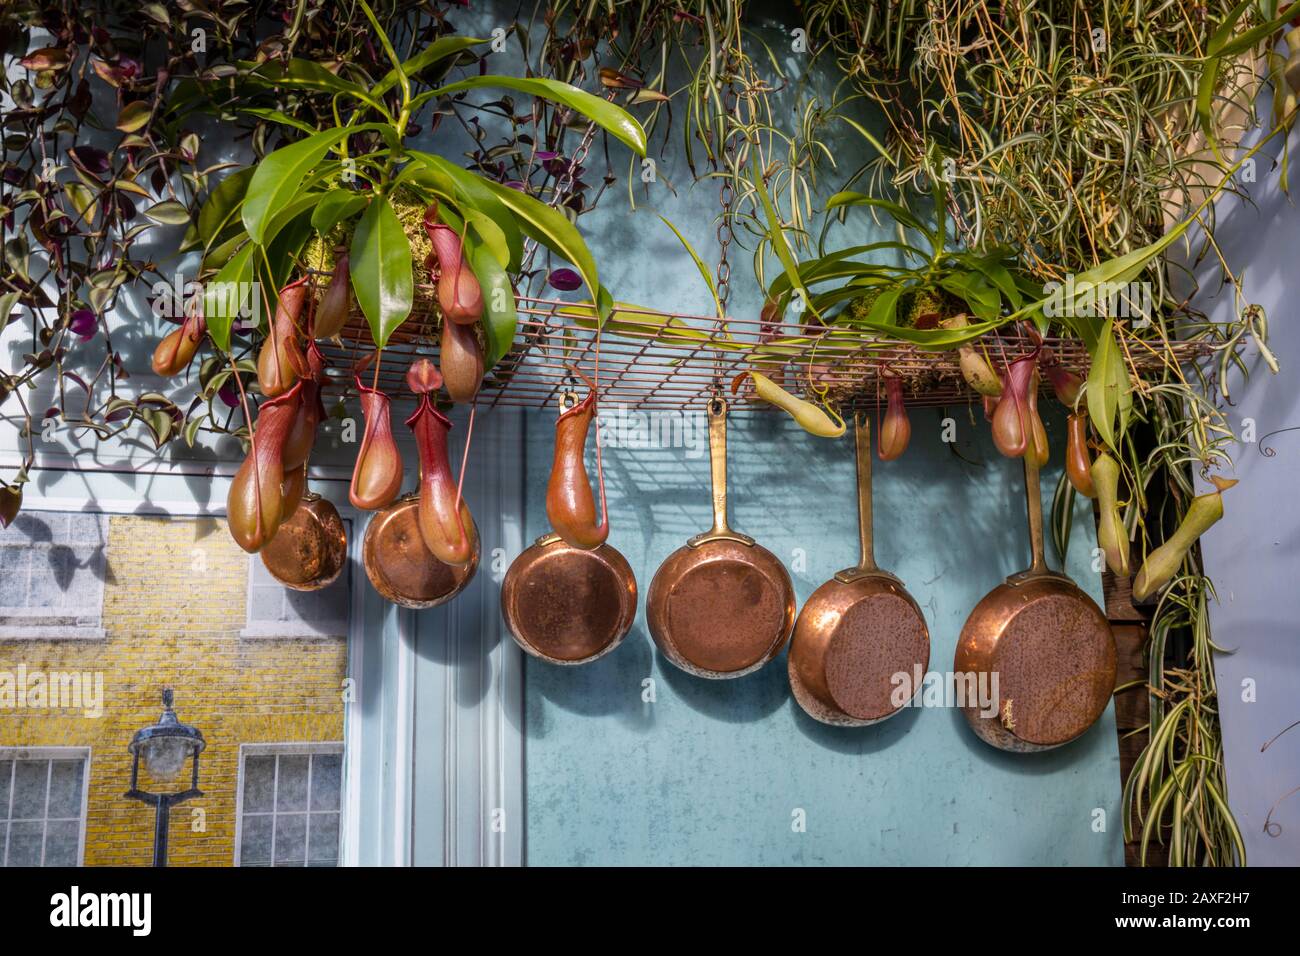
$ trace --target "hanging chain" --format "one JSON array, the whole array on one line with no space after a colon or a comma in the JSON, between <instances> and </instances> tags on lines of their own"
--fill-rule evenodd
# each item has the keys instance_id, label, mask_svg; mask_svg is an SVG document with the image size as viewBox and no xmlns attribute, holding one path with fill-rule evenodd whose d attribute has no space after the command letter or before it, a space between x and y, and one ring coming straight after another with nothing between
<instances>
[{"instance_id":1,"label":"hanging chain","mask_svg":"<svg viewBox=\"0 0 1300 956\"><path fill-rule=\"evenodd\" d=\"M733 212L735 197L732 156L734 155L732 119L736 111L737 99L735 88L735 59L729 49L724 61L725 83L721 98L723 106L721 151L722 155L722 180L719 189L720 216L716 232L719 248L719 255L715 284L719 313L715 334L721 337L725 332L729 305L731 268L728 251L734 239ZM713 388L715 392L722 392L723 357L720 350L715 352Z\"/></svg>"},{"instance_id":2,"label":"hanging chain","mask_svg":"<svg viewBox=\"0 0 1300 956\"><path fill-rule=\"evenodd\" d=\"M593 122L588 124L578 145L560 176L557 179L552 195L547 205L557 209L562 205L574 183L575 170L584 162L594 140L597 129L597 125ZM525 242L520 272L527 272L538 245L536 240L530 237ZM605 98L611 101L615 94L612 90Z\"/></svg>"},{"instance_id":3,"label":"hanging chain","mask_svg":"<svg viewBox=\"0 0 1300 956\"><path fill-rule=\"evenodd\" d=\"M716 232L720 251L716 274L716 289L721 312L720 321L726 317L730 292L731 266L729 260L729 248L734 238L732 220L735 195L730 158L734 153L731 128L725 128L723 134L723 176L719 191L721 213ZM722 97L725 117L729 118L735 111L737 97L729 74Z\"/></svg>"}]
</instances>

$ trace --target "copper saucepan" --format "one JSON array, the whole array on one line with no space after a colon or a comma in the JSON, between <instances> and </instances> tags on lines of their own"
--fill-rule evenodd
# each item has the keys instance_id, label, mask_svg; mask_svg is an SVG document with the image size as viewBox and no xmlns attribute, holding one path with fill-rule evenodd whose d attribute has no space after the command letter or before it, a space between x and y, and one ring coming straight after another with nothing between
<instances>
[{"instance_id":1,"label":"copper saucepan","mask_svg":"<svg viewBox=\"0 0 1300 956\"><path fill-rule=\"evenodd\" d=\"M260 556L268 572L285 587L300 591L313 591L324 588L336 580L345 565L347 546L346 531L337 509L330 501L313 492L306 492L292 515L281 524L275 536L260 550Z\"/></svg>"},{"instance_id":2,"label":"copper saucepan","mask_svg":"<svg viewBox=\"0 0 1300 956\"><path fill-rule=\"evenodd\" d=\"M635 618L638 588L632 569L622 554L603 540L608 530L607 510L601 525L594 524L594 507L580 529L555 511L550 500L591 497L582 461L586 433L594 411L594 390L582 404L570 390L563 394L547 508L554 526L563 527L578 540L570 542L554 531L540 538L513 561L502 584L501 603L503 617L512 636L523 650L538 658L563 666L590 662L615 649L629 631Z\"/></svg>"},{"instance_id":3,"label":"copper saucepan","mask_svg":"<svg viewBox=\"0 0 1300 956\"><path fill-rule=\"evenodd\" d=\"M858 566L841 571L814 591L799 613L790 647L788 667L792 690L798 703L811 716L824 723L841 726L866 726L894 716L920 689L913 675L926 673L929 661L929 633L922 611L898 578L876 566L873 551L870 424L864 413L855 417L861 559ZM905 675L907 685L900 685L895 675Z\"/></svg>"},{"instance_id":4,"label":"copper saucepan","mask_svg":"<svg viewBox=\"0 0 1300 956\"><path fill-rule=\"evenodd\" d=\"M727 521L726 429L727 404L720 398L713 398L708 405L713 511L713 528L692 538L665 560L653 577L647 601L647 623L655 643L672 663L691 674L706 678L735 678L753 672L775 657L785 644L793 627L795 604L792 582L785 568L774 555L747 536L731 530Z\"/></svg>"},{"instance_id":5,"label":"copper saucepan","mask_svg":"<svg viewBox=\"0 0 1300 956\"><path fill-rule=\"evenodd\" d=\"M469 518L469 532L472 539L471 559L463 565L453 566L440 561L426 546L421 535L418 516L419 493L410 493L378 512L369 523L363 542L363 564L373 586L382 597L401 606L414 609L431 608L452 599L466 587L476 572L480 554L480 544L476 524Z\"/></svg>"},{"instance_id":6,"label":"copper saucepan","mask_svg":"<svg viewBox=\"0 0 1300 956\"><path fill-rule=\"evenodd\" d=\"M958 675L975 675L977 686L993 689L992 676L997 678L997 714L986 716L977 702L966 700L962 711L977 735L991 745L1012 752L1033 752L1055 748L1080 736L1101 716L1115 687L1116 651L1112 630L1100 609L1068 576L1049 570L1044 559L1041 494L1038 468L1026 458L1024 470L1032 560L1030 568L1011 576L978 603L962 629L953 664Z\"/></svg>"}]
</instances>

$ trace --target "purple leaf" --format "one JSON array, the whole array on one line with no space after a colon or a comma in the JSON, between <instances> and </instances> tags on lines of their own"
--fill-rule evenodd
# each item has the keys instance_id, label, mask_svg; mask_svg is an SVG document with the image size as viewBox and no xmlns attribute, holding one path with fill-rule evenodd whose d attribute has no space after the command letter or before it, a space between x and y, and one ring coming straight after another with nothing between
<instances>
[{"instance_id":1,"label":"purple leaf","mask_svg":"<svg viewBox=\"0 0 1300 956\"><path fill-rule=\"evenodd\" d=\"M103 150L89 146L83 145L70 148L69 153L73 160L80 166L90 172L104 173L109 171L110 165L108 154Z\"/></svg>"},{"instance_id":2,"label":"purple leaf","mask_svg":"<svg viewBox=\"0 0 1300 956\"><path fill-rule=\"evenodd\" d=\"M556 289L562 291L572 291L578 289L582 284L582 279L576 272L567 268L559 268L551 271L548 277L549 284Z\"/></svg>"},{"instance_id":3,"label":"purple leaf","mask_svg":"<svg viewBox=\"0 0 1300 956\"><path fill-rule=\"evenodd\" d=\"M555 159L559 154L554 151L538 150L535 155L538 161L546 162Z\"/></svg>"},{"instance_id":4,"label":"purple leaf","mask_svg":"<svg viewBox=\"0 0 1300 956\"><path fill-rule=\"evenodd\" d=\"M79 309L72 313L68 326L71 331L84 341L93 338L97 330L98 320L94 312L88 309Z\"/></svg>"},{"instance_id":5,"label":"purple leaf","mask_svg":"<svg viewBox=\"0 0 1300 956\"><path fill-rule=\"evenodd\" d=\"M226 382L220 389L217 396L229 407L233 408L238 406L240 402L238 389L232 378Z\"/></svg>"}]
</instances>

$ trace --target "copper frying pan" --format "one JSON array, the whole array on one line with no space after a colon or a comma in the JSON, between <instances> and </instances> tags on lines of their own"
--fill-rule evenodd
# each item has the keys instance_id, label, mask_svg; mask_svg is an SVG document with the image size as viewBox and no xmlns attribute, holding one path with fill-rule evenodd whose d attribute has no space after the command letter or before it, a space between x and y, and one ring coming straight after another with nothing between
<instances>
[{"instance_id":1,"label":"copper frying pan","mask_svg":"<svg viewBox=\"0 0 1300 956\"><path fill-rule=\"evenodd\" d=\"M339 576L346 560L347 540L344 526L335 505L313 492L306 492L292 515L282 523L275 536L261 549L260 556L268 572L284 586L300 591L314 591L328 586Z\"/></svg>"},{"instance_id":2,"label":"copper frying pan","mask_svg":"<svg viewBox=\"0 0 1300 956\"><path fill-rule=\"evenodd\" d=\"M990 745L1012 752L1033 752L1055 748L1080 736L1101 716L1114 689L1117 651L1109 624L1098 606L1066 576L1050 570L1044 560L1041 494L1038 468L1026 459L1024 471L1032 558L1031 568L1013 575L983 598L971 613L961 633L953 666L958 675L972 675L991 690L993 674L997 677L997 714L985 716L976 702L967 699L962 711L977 735Z\"/></svg>"},{"instance_id":3,"label":"copper frying pan","mask_svg":"<svg viewBox=\"0 0 1300 956\"><path fill-rule=\"evenodd\" d=\"M814 591L798 615L790 648L788 667L792 691L800 706L811 716L824 723L841 726L864 726L882 721L896 714L920 688L911 686L915 674L926 674L929 661L929 633L922 611L898 578L876 566L873 551L870 424L861 412L855 418L861 560L856 567L843 570ZM909 683L901 686L894 677L904 674Z\"/></svg>"},{"instance_id":4,"label":"copper frying pan","mask_svg":"<svg viewBox=\"0 0 1300 956\"><path fill-rule=\"evenodd\" d=\"M525 652L553 664L572 665L590 662L612 651L628 633L635 619L638 589L633 571L622 554L603 540L594 547L577 547L553 532L540 538L515 559L504 578L501 594L502 613L511 634ZM574 410L580 410L574 392L566 391L561 398L561 420L557 424L557 445L551 480L552 490L557 482L574 482L586 487L587 477L581 466L582 444L561 438ZM579 422L584 434L588 422Z\"/></svg>"},{"instance_id":5,"label":"copper frying pan","mask_svg":"<svg viewBox=\"0 0 1300 956\"><path fill-rule=\"evenodd\" d=\"M713 511L713 528L692 538L665 560L653 577L647 601L647 621L651 636L670 662L696 676L716 679L741 677L758 669L778 654L791 634L795 607L792 583L786 569L774 555L747 536L731 530L727 521L726 431L727 402L716 396L708 405Z\"/></svg>"},{"instance_id":6,"label":"copper frying pan","mask_svg":"<svg viewBox=\"0 0 1300 956\"><path fill-rule=\"evenodd\" d=\"M472 540L472 556L464 565L454 566L443 563L424 544L418 521L418 493L410 493L380 511L371 519L363 541L363 563L372 585L382 597L401 606L414 609L431 608L452 599L466 587L476 572L480 554L480 543L475 522L469 518L469 530Z\"/></svg>"}]
</instances>

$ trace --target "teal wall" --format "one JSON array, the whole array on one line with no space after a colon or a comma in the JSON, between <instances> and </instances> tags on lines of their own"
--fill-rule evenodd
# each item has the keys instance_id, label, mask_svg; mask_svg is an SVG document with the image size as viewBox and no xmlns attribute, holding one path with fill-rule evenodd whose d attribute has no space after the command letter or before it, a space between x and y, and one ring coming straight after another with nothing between
<instances>
[{"instance_id":1,"label":"teal wall","mask_svg":"<svg viewBox=\"0 0 1300 956\"><path fill-rule=\"evenodd\" d=\"M956 709L911 709L882 724L860 729L828 728L807 717L789 694L785 654L753 675L728 682L691 678L666 661L647 634L643 606L633 631L615 652L587 666L563 669L528 658L525 667L525 859L529 865L627 864L1121 865L1122 859L1117 741L1112 708L1083 738L1055 751L1032 755L1003 754L976 740ZM931 670L947 671L964 617L985 593L1029 561L1020 470L993 450L981 415L974 428L964 407L952 411L959 433L955 448L941 443L939 410L915 410L911 448L901 460L875 467L876 558L902 578L922 608L932 633ZM775 415L748 415L730 420L731 524L756 538L790 566L800 605L819 584L857 559L852 439L815 440ZM684 449L615 449L605 455L612 526L610 541L630 560L643 598L656 568L669 553L709 523L708 460ZM528 418L526 535L545 532L544 485L550 463L553 414ZM1079 505L1067 570L1094 599L1101 600L1099 575L1091 569L1091 516ZM792 812L806 811L807 832L792 831ZM1060 470L1044 474L1045 509ZM1052 429L1057 460L1064 445L1059 419ZM643 703L643 681L653 679L656 702ZM1104 811L1105 832L1097 832L1097 807Z\"/></svg>"},{"instance_id":2,"label":"teal wall","mask_svg":"<svg viewBox=\"0 0 1300 956\"><path fill-rule=\"evenodd\" d=\"M677 670L656 653L641 612L625 645L590 666L561 669L527 658L524 672L525 860L531 864L1121 864L1120 779L1114 718L1110 711L1084 738L1055 752L1027 756L1003 755L976 740L955 710L913 710L878 726L853 731L825 727L806 717L789 695L784 655L754 675L734 681L702 681ZM900 461L877 467L877 558L902 577L926 614L932 637L931 669L947 671L964 617L986 592L1029 562L1019 468L993 451L982 413L953 408L962 460L940 441L940 411L914 410L912 447ZM857 560L852 442L813 439L776 414L731 421L732 525L758 538L790 567L800 605L821 582ZM711 180L692 188L677 139L653 144L661 181L639 192L635 212L616 194L580 220L609 286L620 300L686 313L709 314L712 300L687 254L656 214L669 217L710 265L716 261L717 188ZM643 596L660 561L709 523L708 467L702 420L695 420L696 448L610 449L606 456L613 543L630 560ZM543 495L551 457L554 409L527 418L525 541L546 531ZM771 25L760 29L789 75L788 88L829 99L832 79L790 48L788 37ZM824 167L820 187L830 192L873 153L856 133L824 130L836 168ZM733 249L732 315L756 319L763 304L749 249ZM1100 603L1100 577L1091 569L1092 522L1080 505L1068 571ZM862 214L831 230L828 249L889 238L893 232ZM807 833L792 833L792 811L806 810ZM1064 440L1055 420L1055 465L1061 462ZM655 703L642 702L644 680L654 680ZM1059 471L1044 475L1044 494L1049 496ZM880 131L878 116L858 118ZM768 282L780 268L768 260ZM794 122L794 109L775 120Z\"/></svg>"}]
</instances>

